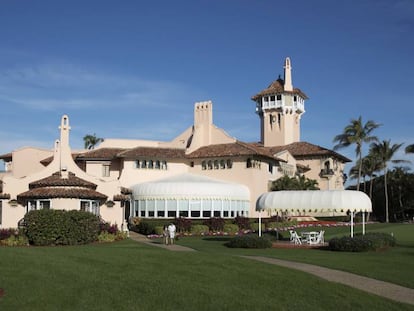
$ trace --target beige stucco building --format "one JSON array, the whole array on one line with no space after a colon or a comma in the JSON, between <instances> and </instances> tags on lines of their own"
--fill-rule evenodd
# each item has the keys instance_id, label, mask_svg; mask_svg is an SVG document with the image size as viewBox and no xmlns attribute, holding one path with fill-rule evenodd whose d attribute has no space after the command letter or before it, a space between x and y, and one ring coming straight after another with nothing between
<instances>
[{"instance_id":1,"label":"beige stucco building","mask_svg":"<svg viewBox=\"0 0 414 311\"><path fill-rule=\"evenodd\" d=\"M284 175L293 176L301 174L318 181L319 187L326 190L343 189L344 179L344 165L349 159L331 150L305 142L300 141L300 121L305 109L306 95L292 84L291 65L290 58L285 58L284 79L280 77L252 98L256 105L256 111L260 120L260 141L252 143L239 141L213 124L213 105L211 101L199 102L194 105L194 123L170 142L157 141L116 139L106 139L95 149L72 153L69 142L70 132L69 116L63 116L59 125L60 139L55 141L52 151L32 147L19 149L0 157L5 163L5 172L0 173L0 228L16 227L27 211L43 208L87 210L101 216L103 220L123 226L130 216L157 218L189 217L196 218L218 217L231 218L237 216L257 217L255 207L257 198L269 189L269 184Z\"/></svg>"}]
</instances>

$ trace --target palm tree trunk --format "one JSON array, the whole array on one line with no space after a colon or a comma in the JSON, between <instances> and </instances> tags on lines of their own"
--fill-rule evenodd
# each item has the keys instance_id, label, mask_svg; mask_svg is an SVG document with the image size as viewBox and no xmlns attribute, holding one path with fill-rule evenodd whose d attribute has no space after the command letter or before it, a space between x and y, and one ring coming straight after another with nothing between
<instances>
[{"instance_id":1,"label":"palm tree trunk","mask_svg":"<svg viewBox=\"0 0 414 311\"><path fill-rule=\"evenodd\" d=\"M384 185L385 203L385 217L386 223L389 223L389 206L388 197L387 180L387 167L385 167L384 170Z\"/></svg>"},{"instance_id":2,"label":"palm tree trunk","mask_svg":"<svg viewBox=\"0 0 414 311\"><path fill-rule=\"evenodd\" d=\"M362 152L359 152L359 163L358 174L357 187L357 191L361 190L360 189L360 181L362 173Z\"/></svg>"}]
</instances>

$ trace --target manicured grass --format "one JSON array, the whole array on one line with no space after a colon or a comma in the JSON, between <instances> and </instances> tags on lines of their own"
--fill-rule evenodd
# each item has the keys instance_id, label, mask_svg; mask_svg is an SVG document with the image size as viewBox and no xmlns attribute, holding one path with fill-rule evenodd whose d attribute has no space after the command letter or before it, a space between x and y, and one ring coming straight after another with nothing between
<instances>
[{"instance_id":1,"label":"manicured grass","mask_svg":"<svg viewBox=\"0 0 414 311\"><path fill-rule=\"evenodd\" d=\"M173 252L128 240L110 244L101 244L71 247L42 247L0 248L0 288L4 289L4 296L0 298L0 310L215 310L414 310L414 306L401 304L342 285L328 282L308 274L293 270L240 258L237 254L255 254L304 261L324 251L275 249L261 250L230 250L223 246L223 240L207 240L199 238L182 238L177 243L195 246L200 252ZM381 256L388 252L375 254ZM365 256L359 253L355 256Z\"/></svg>"},{"instance_id":2,"label":"manicured grass","mask_svg":"<svg viewBox=\"0 0 414 311\"><path fill-rule=\"evenodd\" d=\"M245 255L260 255L282 259L314 264L331 268L350 272L401 285L407 287L414 288L414 224L374 224L367 226L367 232L384 232L393 233L397 240L397 247L386 250L375 252L352 253L344 252L334 252L325 250L313 249L275 249L257 250L229 249L223 245L230 238L226 237L185 238L181 239L179 243L199 250L203 252L221 253ZM331 227L329 228L323 228L326 232L326 239L328 240L335 236L349 235L349 227ZM307 228L302 231L312 230L312 228ZM322 228L318 227L314 230L319 230Z\"/></svg>"}]
</instances>

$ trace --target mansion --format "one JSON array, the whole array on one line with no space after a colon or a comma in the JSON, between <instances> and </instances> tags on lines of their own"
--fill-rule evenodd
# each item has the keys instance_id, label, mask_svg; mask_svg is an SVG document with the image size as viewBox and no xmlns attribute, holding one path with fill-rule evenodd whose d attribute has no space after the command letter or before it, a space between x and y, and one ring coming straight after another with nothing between
<instances>
[{"instance_id":1,"label":"mansion","mask_svg":"<svg viewBox=\"0 0 414 311\"><path fill-rule=\"evenodd\" d=\"M173 218L177 217L206 218L213 217L232 218L238 216L257 217L256 202L259 196L268 191L270 183L285 175L292 176L300 175L317 180L320 190L344 190L344 165L349 159L334 151L300 140L300 120L305 111L305 102L308 98L299 88L293 88L290 59L286 58L284 65L284 77L273 81L268 87L251 98L256 104L256 112L260 120L260 142L244 142L230 136L222 129L213 124L213 105L211 101L199 102L194 105L194 123L169 142L159 141L116 139L106 139L94 149L75 152L71 150L69 142L71 126L67 114L61 117L59 129L60 138L54 142L52 151L33 147L24 147L0 156L5 163L5 172L0 172L0 228L16 227L27 211L45 208L70 210L77 209L89 211L100 216L103 220L123 227L131 216L146 218Z\"/></svg>"}]
</instances>

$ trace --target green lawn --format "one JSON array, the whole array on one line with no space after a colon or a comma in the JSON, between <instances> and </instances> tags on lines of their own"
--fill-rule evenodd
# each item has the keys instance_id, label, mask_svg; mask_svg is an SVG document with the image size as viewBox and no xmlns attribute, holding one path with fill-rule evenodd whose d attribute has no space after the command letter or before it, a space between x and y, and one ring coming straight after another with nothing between
<instances>
[{"instance_id":1,"label":"green lawn","mask_svg":"<svg viewBox=\"0 0 414 311\"><path fill-rule=\"evenodd\" d=\"M414 306L398 303L338 284L331 283L302 272L240 258L239 254L254 254L300 261L312 262L358 272L349 262L361 262L361 269L368 273L376 273L380 263L393 273L399 273L403 279L412 279L414 247L414 239L405 235L414 233L414 226L407 225L407 229L388 225L377 230L392 230L397 237L400 233L405 236L401 240L403 245L389 251L378 253L346 254L312 250L288 250L284 249L250 250L229 249L223 246L223 239L182 238L177 243L197 248L198 252L173 252L128 240L110 244L101 244L73 247L42 247L0 248L0 287L6 292L0 299L0 310L211 310L414 310ZM400 256L400 264L389 264Z\"/></svg>"}]
</instances>

